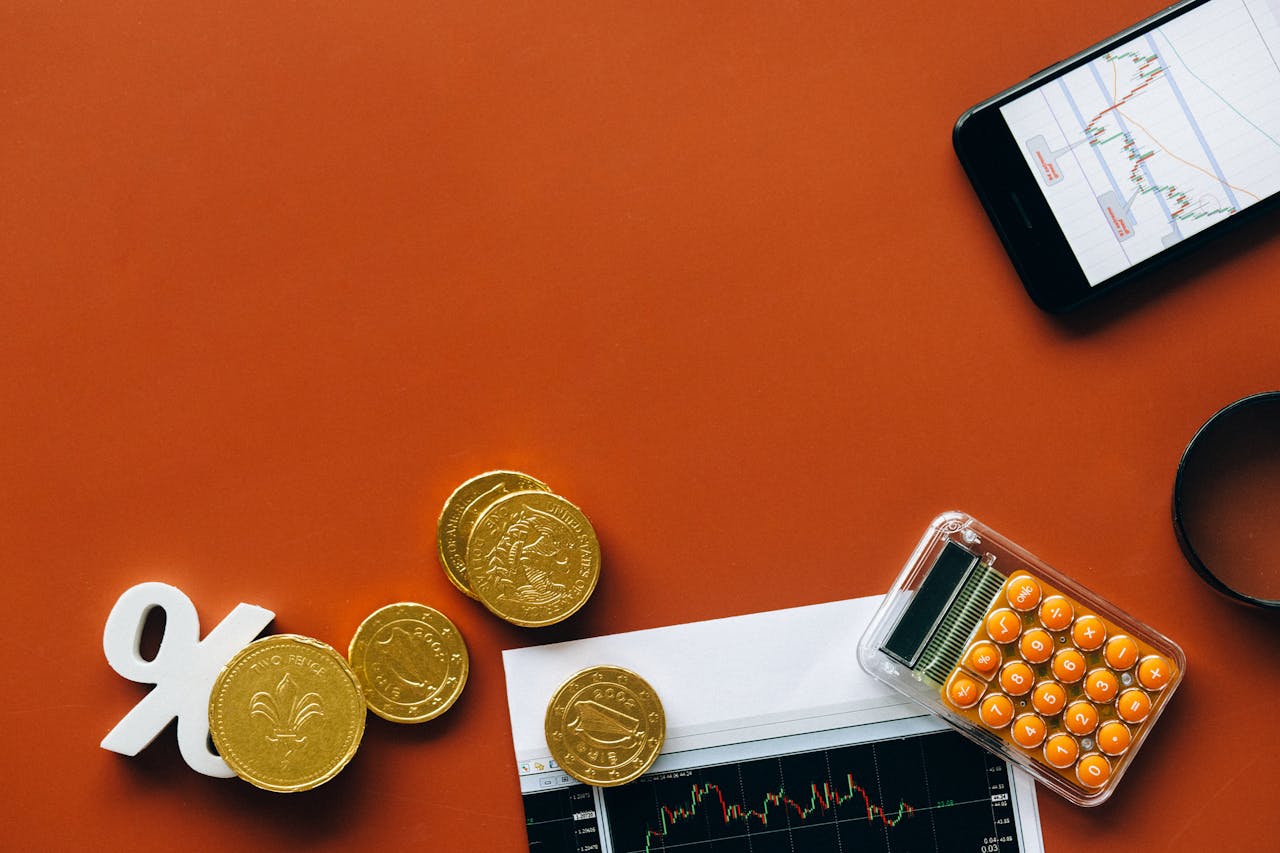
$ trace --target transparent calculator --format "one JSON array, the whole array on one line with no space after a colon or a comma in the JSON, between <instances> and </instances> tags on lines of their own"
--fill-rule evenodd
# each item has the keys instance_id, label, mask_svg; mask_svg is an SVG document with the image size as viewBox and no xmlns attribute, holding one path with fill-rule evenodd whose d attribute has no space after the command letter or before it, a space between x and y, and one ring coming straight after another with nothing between
<instances>
[{"instance_id":1,"label":"transparent calculator","mask_svg":"<svg viewBox=\"0 0 1280 853\"><path fill-rule=\"evenodd\" d=\"M922 704L970 738L1023 767L1045 785L1079 805L1097 805L1109 797L1186 673L1185 655L1175 643L1064 576L1004 537L964 513L952 512L935 518L861 639L858 650L859 662L869 673Z\"/></svg>"}]
</instances>

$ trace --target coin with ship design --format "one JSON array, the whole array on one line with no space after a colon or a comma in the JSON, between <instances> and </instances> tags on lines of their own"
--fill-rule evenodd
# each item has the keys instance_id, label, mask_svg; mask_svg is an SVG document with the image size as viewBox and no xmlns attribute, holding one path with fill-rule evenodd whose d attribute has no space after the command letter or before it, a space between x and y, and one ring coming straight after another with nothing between
<instances>
[{"instance_id":1,"label":"coin with ship design","mask_svg":"<svg viewBox=\"0 0 1280 853\"><path fill-rule=\"evenodd\" d=\"M596 587L600 572L600 549L594 530L584 514L573 503L548 491L515 491L496 500L479 516L471 532L467 548L467 577L472 589L486 607L509 622L526 627L540 627L564 620L583 606Z\"/></svg>"},{"instance_id":2,"label":"coin with ship design","mask_svg":"<svg viewBox=\"0 0 1280 853\"><path fill-rule=\"evenodd\" d=\"M454 704L465 686L469 671L468 651L461 635L452 621L435 609L418 603L403 602L382 607L364 620L351 640L348 657L352 668L361 684L369 709L382 718L398 723L419 723L438 717Z\"/></svg>"},{"instance_id":3,"label":"coin with ship design","mask_svg":"<svg viewBox=\"0 0 1280 853\"><path fill-rule=\"evenodd\" d=\"M463 593L472 598L478 598L470 586L467 575L467 545L476 520L496 500L515 491L550 491L545 483L520 472L499 470L484 473L470 479L458 487L446 500L437 521L437 547L441 565L450 582Z\"/></svg>"},{"instance_id":4,"label":"coin with ship design","mask_svg":"<svg viewBox=\"0 0 1280 853\"><path fill-rule=\"evenodd\" d=\"M312 789L334 777L353 757L363 735L366 713L362 689L345 659L330 646L312 638L295 635L274 635L250 643L228 662L215 681L209 700L209 729L218 752L237 775L260 788L278 792L294 792Z\"/></svg>"},{"instance_id":5,"label":"coin with ship design","mask_svg":"<svg viewBox=\"0 0 1280 853\"><path fill-rule=\"evenodd\" d=\"M556 692L548 706L545 722L545 733L551 756L567 774L587 784L608 787L624 784L642 775L653 764L665 740L666 721L661 701L651 686L637 674L618 666L602 665L580 671L567 680Z\"/></svg>"}]
</instances>

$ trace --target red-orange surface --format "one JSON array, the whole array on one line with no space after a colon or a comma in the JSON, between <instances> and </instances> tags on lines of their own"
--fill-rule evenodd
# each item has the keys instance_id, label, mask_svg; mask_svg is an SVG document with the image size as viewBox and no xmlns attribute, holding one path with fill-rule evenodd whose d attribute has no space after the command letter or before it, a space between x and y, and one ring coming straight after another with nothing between
<instances>
[{"instance_id":1,"label":"red-orange surface","mask_svg":"<svg viewBox=\"0 0 1280 853\"><path fill-rule=\"evenodd\" d=\"M0 709L0 831L13 849L335 849L520 850L525 840L499 659L501 648L877 593L886 589L928 520L944 508L964 508L1183 644L1188 678L1113 800L1092 811L1041 795L1047 850L1261 850L1280 833L1274 704L1280 677L1276 619L1220 599L1187 569L1169 527L1170 487L1177 456L1197 425L1228 400L1280 385L1280 239L1274 221L1240 233L1188 266L1062 322L1040 313L1025 296L950 149L951 124L969 104L1157 9L1151 0L947 3L371 3L6 3L0 6L0 527L5 567L7 683ZM444 609L472 647L473 677L459 705L435 724L408 729L373 719L354 763L328 786L286 797L190 772L169 733L134 760L98 748L101 737L144 693L108 668L100 648L104 618L125 587L151 579L174 583L195 599L206 629L242 600L275 609L277 627L345 646L361 618L387 602L414 598ZM604 579L587 609L556 629L526 632L500 623L452 589L434 560L434 519L448 491L471 475L500 465L530 471L585 508L604 545Z\"/></svg>"}]
</instances>

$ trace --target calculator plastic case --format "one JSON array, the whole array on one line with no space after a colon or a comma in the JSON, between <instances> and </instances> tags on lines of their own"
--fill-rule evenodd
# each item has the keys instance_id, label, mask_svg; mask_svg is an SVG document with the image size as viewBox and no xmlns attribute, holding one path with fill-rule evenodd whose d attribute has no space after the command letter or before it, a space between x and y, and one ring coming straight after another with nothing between
<instances>
[{"instance_id":1,"label":"calculator plastic case","mask_svg":"<svg viewBox=\"0 0 1280 853\"><path fill-rule=\"evenodd\" d=\"M868 673L924 706L963 734L1032 774L1038 781L1076 804L1093 807L1108 799L1180 683L1186 671L1185 655L1175 643L1055 570L1041 560L966 514L950 511L934 519L858 643L858 661Z\"/></svg>"}]
</instances>

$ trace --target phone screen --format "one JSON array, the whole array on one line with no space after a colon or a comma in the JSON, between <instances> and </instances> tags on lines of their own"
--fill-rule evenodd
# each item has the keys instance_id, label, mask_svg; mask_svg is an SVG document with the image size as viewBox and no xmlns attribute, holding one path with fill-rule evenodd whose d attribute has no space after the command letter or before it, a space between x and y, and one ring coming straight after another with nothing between
<instances>
[{"instance_id":1,"label":"phone screen","mask_svg":"<svg viewBox=\"0 0 1280 853\"><path fill-rule=\"evenodd\" d=\"M1246 208L1280 191L1280 0L1210 0L1004 104L999 108L1089 284L1095 285Z\"/></svg>"}]
</instances>

